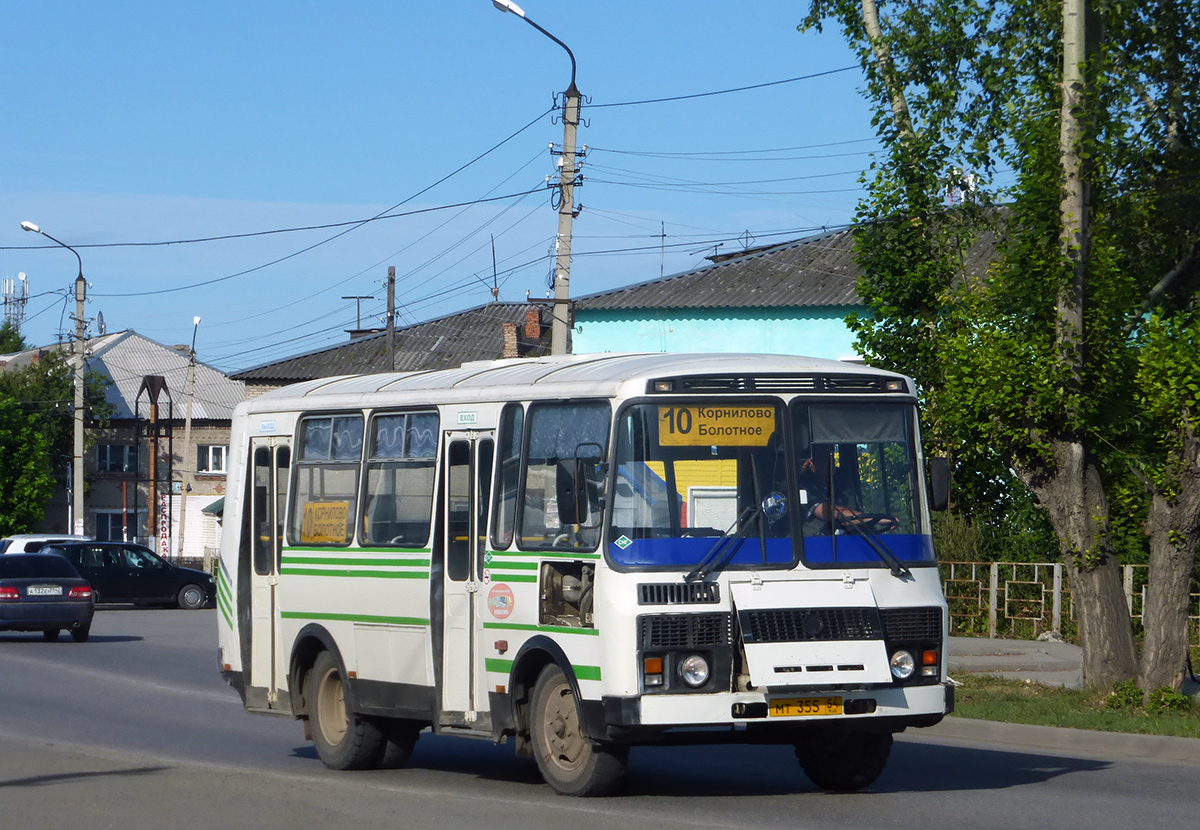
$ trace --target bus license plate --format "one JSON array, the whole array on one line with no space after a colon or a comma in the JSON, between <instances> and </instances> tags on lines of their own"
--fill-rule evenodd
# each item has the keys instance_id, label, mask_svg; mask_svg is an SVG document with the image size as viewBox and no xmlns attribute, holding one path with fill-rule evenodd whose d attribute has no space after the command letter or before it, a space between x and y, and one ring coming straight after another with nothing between
<instances>
[{"instance_id":1,"label":"bus license plate","mask_svg":"<svg viewBox=\"0 0 1200 830\"><path fill-rule=\"evenodd\" d=\"M61 595L63 590L61 586L45 585L31 585L26 589L26 594L30 596L54 596Z\"/></svg>"},{"instance_id":2,"label":"bus license plate","mask_svg":"<svg viewBox=\"0 0 1200 830\"><path fill-rule=\"evenodd\" d=\"M843 699L839 696L812 698L788 698L771 700L769 706L769 715L775 717L815 716L824 715L839 715L843 713Z\"/></svg>"}]
</instances>

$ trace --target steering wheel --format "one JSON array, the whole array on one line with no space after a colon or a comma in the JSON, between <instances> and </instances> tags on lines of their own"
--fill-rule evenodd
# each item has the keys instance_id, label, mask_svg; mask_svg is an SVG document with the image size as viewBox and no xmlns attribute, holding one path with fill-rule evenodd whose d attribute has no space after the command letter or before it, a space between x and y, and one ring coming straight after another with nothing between
<instances>
[{"instance_id":1,"label":"steering wheel","mask_svg":"<svg viewBox=\"0 0 1200 830\"><path fill-rule=\"evenodd\" d=\"M857 526L868 532L881 533L886 533L895 529L899 524L898 518L887 514L875 513L857 513L847 516L837 516L838 525L849 527Z\"/></svg>"},{"instance_id":2,"label":"steering wheel","mask_svg":"<svg viewBox=\"0 0 1200 830\"><path fill-rule=\"evenodd\" d=\"M569 547L570 534L566 533L561 533L554 538L552 542L552 547Z\"/></svg>"}]
</instances>

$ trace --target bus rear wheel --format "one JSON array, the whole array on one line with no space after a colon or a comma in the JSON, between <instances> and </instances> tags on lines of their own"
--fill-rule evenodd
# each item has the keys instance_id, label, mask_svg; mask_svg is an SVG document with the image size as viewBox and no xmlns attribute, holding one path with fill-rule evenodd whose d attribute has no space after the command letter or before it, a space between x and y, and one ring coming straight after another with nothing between
<instances>
[{"instance_id":1,"label":"bus rear wheel","mask_svg":"<svg viewBox=\"0 0 1200 830\"><path fill-rule=\"evenodd\" d=\"M882 772L888 760L893 741L892 733L828 729L812 733L803 741L795 744L795 752L803 771L812 782L824 790L846 792L860 790L872 784Z\"/></svg>"},{"instance_id":2,"label":"bus rear wheel","mask_svg":"<svg viewBox=\"0 0 1200 830\"><path fill-rule=\"evenodd\" d=\"M372 720L350 711L346 700L344 683L338 663L327 650L318 655L305 684L308 710L313 741L321 760L327 767L339 770L364 769L376 766L384 753L385 736Z\"/></svg>"},{"instance_id":3,"label":"bus rear wheel","mask_svg":"<svg viewBox=\"0 0 1200 830\"><path fill-rule=\"evenodd\" d=\"M578 703L566 676L558 665L549 665L541 672L534 689L530 719L531 738L536 761L545 781L559 794L578 796L600 796L609 794L617 787L624 775L629 747L597 745L582 733Z\"/></svg>"}]
</instances>

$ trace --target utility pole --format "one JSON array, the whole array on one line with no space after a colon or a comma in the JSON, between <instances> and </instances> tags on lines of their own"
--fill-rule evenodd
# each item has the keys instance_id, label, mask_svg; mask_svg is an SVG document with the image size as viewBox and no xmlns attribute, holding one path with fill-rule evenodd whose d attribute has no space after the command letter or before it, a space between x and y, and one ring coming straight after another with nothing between
<instances>
[{"instance_id":1,"label":"utility pole","mask_svg":"<svg viewBox=\"0 0 1200 830\"><path fill-rule=\"evenodd\" d=\"M574 204L574 191L576 172L576 133L579 122L580 93L576 86L573 71L571 84L565 93L563 112L564 134L560 173L559 215L554 286L554 300L551 337L551 353L555 355L567 354L567 334L570 318L569 286L571 261L572 225L575 213Z\"/></svg>"},{"instance_id":2,"label":"utility pole","mask_svg":"<svg viewBox=\"0 0 1200 830\"><path fill-rule=\"evenodd\" d=\"M386 334L388 371L394 371L396 366L395 355L395 266L388 266L387 291Z\"/></svg>"},{"instance_id":3,"label":"utility pole","mask_svg":"<svg viewBox=\"0 0 1200 830\"><path fill-rule=\"evenodd\" d=\"M185 426L183 476L184 478L180 501L179 537L177 549L177 558L182 559L184 555L185 531L187 512L187 497L192 488L192 483L195 477L197 457L193 447L191 438L196 360L196 339L201 318L197 315L194 319L193 339L189 355L189 361L187 387L187 402L185 416ZM210 563L206 560L204 564L206 571Z\"/></svg>"},{"instance_id":4,"label":"utility pole","mask_svg":"<svg viewBox=\"0 0 1200 830\"><path fill-rule=\"evenodd\" d=\"M83 479L84 443L84 385L86 361L86 329L85 306L87 285L80 268L80 273L75 282L76 309L75 318L75 336L72 347L75 364L73 429L73 505L72 509L73 533L77 535L84 535L84 483Z\"/></svg>"},{"instance_id":5,"label":"utility pole","mask_svg":"<svg viewBox=\"0 0 1200 830\"><path fill-rule=\"evenodd\" d=\"M571 62L571 81L565 93L563 111L564 135L560 172L558 210L559 214L554 281L554 296L551 338L551 353L557 355L567 354L567 334L570 318L569 290L572 222L575 214L574 199L574 188L576 181L576 133L579 121L581 95L576 85L576 60L570 49L560 40L544 28L529 18L513 0L491 0L499 11L515 14L566 51Z\"/></svg>"}]
</instances>

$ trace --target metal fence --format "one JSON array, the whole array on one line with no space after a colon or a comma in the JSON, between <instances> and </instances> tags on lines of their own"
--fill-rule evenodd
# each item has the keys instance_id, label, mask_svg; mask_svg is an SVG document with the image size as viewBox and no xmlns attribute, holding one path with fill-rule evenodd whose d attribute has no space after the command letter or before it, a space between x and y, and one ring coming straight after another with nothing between
<instances>
[{"instance_id":1,"label":"metal fence","mask_svg":"<svg viewBox=\"0 0 1200 830\"><path fill-rule=\"evenodd\" d=\"M978 636L1035 639L1045 631L1055 631L1070 640L1077 633L1070 589L1060 563L967 562L940 562L943 590L949 606L951 633ZM1145 602L1147 565L1125 565L1122 571L1127 606L1135 625L1140 626ZM1200 590L1194 582L1189 599L1189 645L1200 647Z\"/></svg>"}]
</instances>

